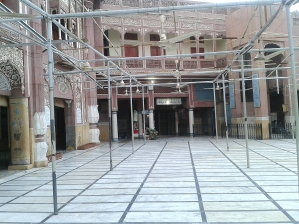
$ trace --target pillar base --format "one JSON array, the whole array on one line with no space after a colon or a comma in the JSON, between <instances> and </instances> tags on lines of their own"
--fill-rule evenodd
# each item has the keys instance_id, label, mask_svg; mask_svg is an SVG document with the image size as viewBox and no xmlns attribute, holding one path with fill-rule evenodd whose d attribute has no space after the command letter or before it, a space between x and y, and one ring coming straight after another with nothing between
<instances>
[{"instance_id":1,"label":"pillar base","mask_svg":"<svg viewBox=\"0 0 299 224\"><path fill-rule=\"evenodd\" d=\"M192 133L190 133L190 137L194 137L194 134Z\"/></svg>"},{"instance_id":2,"label":"pillar base","mask_svg":"<svg viewBox=\"0 0 299 224\"><path fill-rule=\"evenodd\" d=\"M117 138L113 138L112 141L114 142L118 142L120 140Z\"/></svg>"},{"instance_id":3,"label":"pillar base","mask_svg":"<svg viewBox=\"0 0 299 224\"><path fill-rule=\"evenodd\" d=\"M33 168L33 164L29 164L27 165L14 165L8 166L8 170L28 170Z\"/></svg>"},{"instance_id":4,"label":"pillar base","mask_svg":"<svg viewBox=\"0 0 299 224\"><path fill-rule=\"evenodd\" d=\"M35 169L36 168L43 167L47 167L48 165L48 161L35 161L34 164Z\"/></svg>"}]
</instances>

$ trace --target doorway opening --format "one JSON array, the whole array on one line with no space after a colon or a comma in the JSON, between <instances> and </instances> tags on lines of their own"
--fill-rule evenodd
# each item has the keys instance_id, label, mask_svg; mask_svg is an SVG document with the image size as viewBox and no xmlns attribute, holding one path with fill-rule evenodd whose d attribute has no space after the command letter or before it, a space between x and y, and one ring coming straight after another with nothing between
<instances>
[{"instance_id":1,"label":"doorway opening","mask_svg":"<svg viewBox=\"0 0 299 224\"><path fill-rule=\"evenodd\" d=\"M66 132L65 117L64 108L59 107L55 107L55 119L56 143L56 150L66 150Z\"/></svg>"},{"instance_id":2,"label":"doorway opening","mask_svg":"<svg viewBox=\"0 0 299 224\"><path fill-rule=\"evenodd\" d=\"M4 107L0 106L0 169L7 169L8 165L9 165L10 157L9 139L8 122L8 111L7 107Z\"/></svg>"}]
</instances>

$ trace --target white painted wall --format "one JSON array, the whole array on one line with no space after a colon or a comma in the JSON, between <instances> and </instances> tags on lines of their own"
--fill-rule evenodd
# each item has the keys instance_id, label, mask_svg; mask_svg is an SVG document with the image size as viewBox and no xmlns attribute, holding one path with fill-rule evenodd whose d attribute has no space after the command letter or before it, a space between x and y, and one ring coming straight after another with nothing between
<instances>
[{"instance_id":1,"label":"white painted wall","mask_svg":"<svg viewBox=\"0 0 299 224\"><path fill-rule=\"evenodd\" d=\"M182 48L182 54L190 54L191 52L191 47L196 47L196 43L194 42L195 43L188 42L190 43L186 42L181 44ZM186 59L191 59L191 57L186 57ZM184 40L187 41L189 41L189 39Z\"/></svg>"},{"instance_id":2,"label":"white painted wall","mask_svg":"<svg viewBox=\"0 0 299 224\"><path fill-rule=\"evenodd\" d=\"M227 46L226 48L227 44L227 41L225 40L217 40L216 43L216 51L226 51L227 50Z\"/></svg>"},{"instance_id":3,"label":"white painted wall","mask_svg":"<svg viewBox=\"0 0 299 224\"><path fill-rule=\"evenodd\" d=\"M204 47L204 51L207 52L213 52L213 40L205 40L204 43L200 43L200 47ZM205 59L212 59L213 61L214 57L213 55L212 55L208 56L205 56Z\"/></svg>"},{"instance_id":4,"label":"white painted wall","mask_svg":"<svg viewBox=\"0 0 299 224\"><path fill-rule=\"evenodd\" d=\"M110 56L114 57L118 57L121 56L121 48L118 46L122 46L120 35L119 31L113 30L109 30L108 33L110 41L112 42L114 46L119 48L112 49L114 48L110 48ZM154 41L150 41L150 34L156 34L160 35L157 33L151 32L146 34L144 38L144 43L146 44L144 47L145 51L145 55L144 56L151 56L150 53L150 45L146 45L151 43L155 43ZM199 43L199 47L204 48L205 53L206 52L213 52L213 41L211 40L205 40L204 43ZM182 43L182 52L183 54L187 54L191 53L190 47L196 47L196 43L188 43L184 42L186 43ZM226 40L217 40L216 43L216 47L217 51L225 51L226 49ZM174 47L170 49L166 49L166 55L176 55L177 53L177 49L174 44ZM136 41L136 45L141 45L141 36L142 35L138 34L138 41ZM173 33L169 33L168 32L167 37L169 39L176 36L177 35ZM142 46L138 46L139 54L139 56L143 56L142 54ZM205 59L213 59L213 56L205 56ZM124 40L124 44L132 44L132 41L126 43L126 40ZM186 39L187 42L190 39Z\"/></svg>"},{"instance_id":5,"label":"white painted wall","mask_svg":"<svg viewBox=\"0 0 299 224\"><path fill-rule=\"evenodd\" d=\"M121 47L120 49L121 43L121 35L118 31L114 30L108 30L108 37L112 43L114 47L118 47L116 48L109 48L109 50L110 56L117 57L121 57ZM110 47L112 46L110 45L109 45Z\"/></svg>"}]
</instances>

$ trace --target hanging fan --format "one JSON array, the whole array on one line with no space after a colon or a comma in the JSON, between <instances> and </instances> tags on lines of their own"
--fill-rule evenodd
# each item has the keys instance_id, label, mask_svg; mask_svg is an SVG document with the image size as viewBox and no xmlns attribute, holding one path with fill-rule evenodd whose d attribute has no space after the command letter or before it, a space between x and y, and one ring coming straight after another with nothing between
<instances>
[{"instance_id":1,"label":"hanging fan","mask_svg":"<svg viewBox=\"0 0 299 224\"><path fill-rule=\"evenodd\" d=\"M179 94L185 93L188 93L188 91L182 91L180 87L178 89L173 92L170 93L174 93Z\"/></svg>"},{"instance_id":2,"label":"hanging fan","mask_svg":"<svg viewBox=\"0 0 299 224\"><path fill-rule=\"evenodd\" d=\"M265 55L261 52L259 51L258 53L253 60L257 62L269 62L273 61L271 59L278 55L282 54L285 51L283 50L279 50L281 51L277 51L273 53L266 55Z\"/></svg>"},{"instance_id":3,"label":"hanging fan","mask_svg":"<svg viewBox=\"0 0 299 224\"><path fill-rule=\"evenodd\" d=\"M216 83L215 91L216 90L222 90L223 88L224 87L220 87L219 84L220 83ZM213 89L212 90L215 88L204 88L205 90L209 89ZM228 88L228 87L226 84L224 88Z\"/></svg>"}]
</instances>

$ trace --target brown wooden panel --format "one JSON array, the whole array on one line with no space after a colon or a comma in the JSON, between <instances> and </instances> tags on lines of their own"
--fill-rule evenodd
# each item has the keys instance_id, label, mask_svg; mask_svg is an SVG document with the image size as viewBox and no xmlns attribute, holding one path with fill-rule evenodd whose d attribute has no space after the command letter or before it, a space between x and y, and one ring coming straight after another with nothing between
<instances>
[{"instance_id":1,"label":"brown wooden panel","mask_svg":"<svg viewBox=\"0 0 299 224\"><path fill-rule=\"evenodd\" d=\"M125 52L125 57L137 57L139 56L138 51L138 46L127 45L126 44L124 48Z\"/></svg>"}]
</instances>

